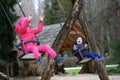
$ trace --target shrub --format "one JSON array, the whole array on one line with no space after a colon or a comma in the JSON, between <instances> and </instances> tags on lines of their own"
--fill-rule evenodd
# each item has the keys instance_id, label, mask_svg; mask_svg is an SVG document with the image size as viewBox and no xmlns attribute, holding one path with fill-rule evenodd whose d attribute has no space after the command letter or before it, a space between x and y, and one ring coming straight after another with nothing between
<instances>
[{"instance_id":1,"label":"shrub","mask_svg":"<svg viewBox=\"0 0 120 80\"><path fill-rule=\"evenodd\" d=\"M120 65L120 58L119 60L120 56L120 41L118 41L113 47L111 58L112 60L116 62L116 63Z\"/></svg>"}]
</instances>

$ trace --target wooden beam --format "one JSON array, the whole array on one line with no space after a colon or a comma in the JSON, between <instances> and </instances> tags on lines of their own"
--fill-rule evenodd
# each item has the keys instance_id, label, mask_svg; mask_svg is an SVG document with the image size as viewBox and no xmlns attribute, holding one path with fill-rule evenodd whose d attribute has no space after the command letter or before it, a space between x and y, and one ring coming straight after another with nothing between
<instances>
[{"instance_id":1,"label":"wooden beam","mask_svg":"<svg viewBox=\"0 0 120 80\"><path fill-rule=\"evenodd\" d=\"M84 15L82 14L80 18L80 20L82 24L82 28L85 32L89 42L88 42L90 45L93 51L97 52L98 54L99 52L99 50L96 44L96 41L93 35L92 34L92 33L89 28L87 22L87 21ZM100 80L109 80L109 78L107 74L107 70L106 72L104 64L103 62L97 63L96 61L97 70ZM85 69L85 70L89 68L84 68L84 65L83 68L81 70ZM89 64L88 65L89 67ZM95 65L94 64L94 66L95 66ZM90 69L91 69L91 68L90 67Z\"/></svg>"}]
</instances>

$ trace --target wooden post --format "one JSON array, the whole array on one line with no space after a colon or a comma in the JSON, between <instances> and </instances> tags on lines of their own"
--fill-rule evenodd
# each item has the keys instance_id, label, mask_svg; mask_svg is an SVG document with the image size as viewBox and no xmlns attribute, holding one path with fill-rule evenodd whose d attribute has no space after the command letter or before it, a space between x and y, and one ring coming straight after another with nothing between
<instances>
[{"instance_id":1,"label":"wooden post","mask_svg":"<svg viewBox=\"0 0 120 80\"><path fill-rule=\"evenodd\" d=\"M96 41L90 30L86 21L86 19L85 16L82 14L80 18L80 23L82 23L82 26L81 26L84 31L84 32L86 35L87 38L88 38L88 42L93 52L94 51L98 53L100 52L96 44ZM105 69L105 67L104 64L102 62L100 64L96 63L96 67L97 67L97 72L100 78L100 80L109 80L109 78ZM88 67L90 64L88 64L88 66L86 66L86 68L83 68L85 71L87 67ZM95 63L93 62L93 63ZM95 66L95 65L94 65ZM84 67L84 66L83 66ZM95 67L94 67L95 68Z\"/></svg>"},{"instance_id":2,"label":"wooden post","mask_svg":"<svg viewBox=\"0 0 120 80\"><path fill-rule=\"evenodd\" d=\"M104 64L102 62L100 63L96 63L97 65L97 72L99 76L100 80L109 80L108 75L107 77L107 72L106 72Z\"/></svg>"},{"instance_id":3,"label":"wooden post","mask_svg":"<svg viewBox=\"0 0 120 80\"><path fill-rule=\"evenodd\" d=\"M41 80L50 80L51 76L53 76L54 72L54 68L55 64L53 60L50 60L50 57L49 60L49 61L47 65L43 67L46 67L43 69L42 76Z\"/></svg>"}]
</instances>

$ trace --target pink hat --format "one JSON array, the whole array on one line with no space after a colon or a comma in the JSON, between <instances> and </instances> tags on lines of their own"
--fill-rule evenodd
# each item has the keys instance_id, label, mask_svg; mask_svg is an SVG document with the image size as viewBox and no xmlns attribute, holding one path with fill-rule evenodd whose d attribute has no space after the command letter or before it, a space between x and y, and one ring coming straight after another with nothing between
<instances>
[{"instance_id":1,"label":"pink hat","mask_svg":"<svg viewBox=\"0 0 120 80\"><path fill-rule=\"evenodd\" d=\"M18 21L19 26L20 25L23 25L26 20L28 20L28 18L26 17L21 17Z\"/></svg>"}]
</instances>

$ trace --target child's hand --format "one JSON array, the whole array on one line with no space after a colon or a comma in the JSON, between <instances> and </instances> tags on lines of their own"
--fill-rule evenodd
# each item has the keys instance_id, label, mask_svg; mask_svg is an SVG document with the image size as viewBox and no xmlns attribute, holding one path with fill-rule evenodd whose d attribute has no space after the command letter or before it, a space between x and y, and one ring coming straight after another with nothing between
<instances>
[{"instance_id":1,"label":"child's hand","mask_svg":"<svg viewBox=\"0 0 120 80\"><path fill-rule=\"evenodd\" d=\"M31 20L33 16L31 12L30 14L29 12L28 19Z\"/></svg>"},{"instance_id":2,"label":"child's hand","mask_svg":"<svg viewBox=\"0 0 120 80\"><path fill-rule=\"evenodd\" d=\"M74 50L77 50L77 46L75 44L73 47Z\"/></svg>"},{"instance_id":3,"label":"child's hand","mask_svg":"<svg viewBox=\"0 0 120 80\"><path fill-rule=\"evenodd\" d=\"M44 19L44 14L43 13L39 15L41 16L39 17L42 22Z\"/></svg>"},{"instance_id":4,"label":"child's hand","mask_svg":"<svg viewBox=\"0 0 120 80\"><path fill-rule=\"evenodd\" d=\"M87 47L89 45L86 44L83 46Z\"/></svg>"}]
</instances>

